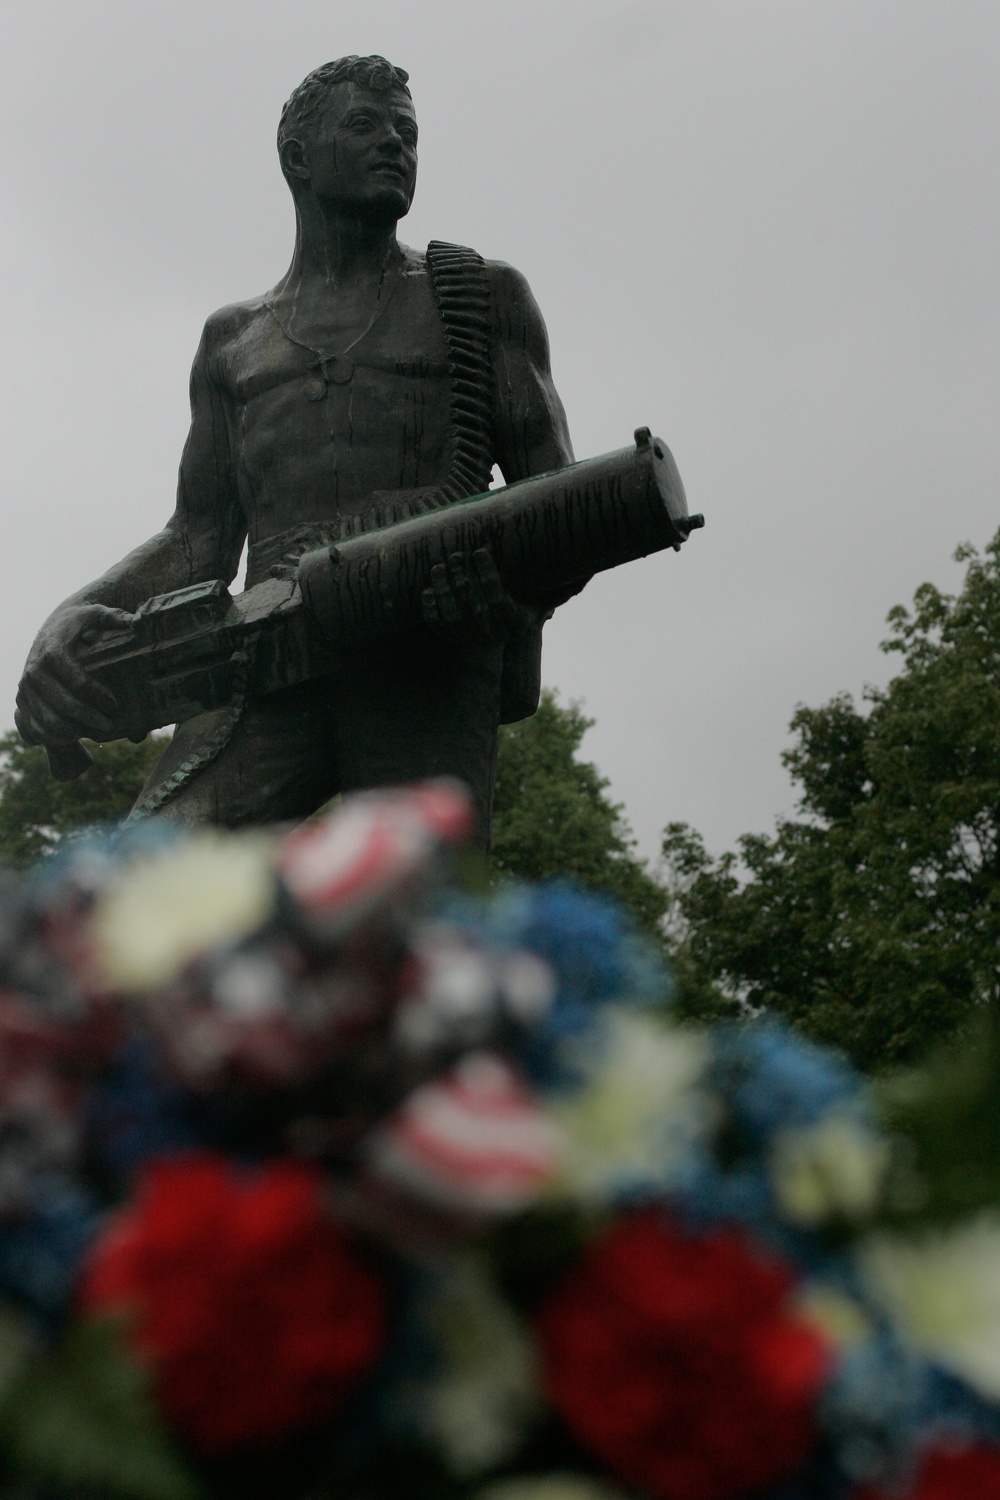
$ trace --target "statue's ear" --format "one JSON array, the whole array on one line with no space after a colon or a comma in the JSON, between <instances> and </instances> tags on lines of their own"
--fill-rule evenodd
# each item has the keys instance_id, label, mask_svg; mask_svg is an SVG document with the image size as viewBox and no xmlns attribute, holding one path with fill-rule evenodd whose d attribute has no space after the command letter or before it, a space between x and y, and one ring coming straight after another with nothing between
<instances>
[{"instance_id":1,"label":"statue's ear","mask_svg":"<svg viewBox=\"0 0 1000 1500\"><path fill-rule=\"evenodd\" d=\"M280 151L280 159L283 171L286 176L308 181L310 174L305 151L301 141L295 138L289 138L282 145Z\"/></svg>"}]
</instances>

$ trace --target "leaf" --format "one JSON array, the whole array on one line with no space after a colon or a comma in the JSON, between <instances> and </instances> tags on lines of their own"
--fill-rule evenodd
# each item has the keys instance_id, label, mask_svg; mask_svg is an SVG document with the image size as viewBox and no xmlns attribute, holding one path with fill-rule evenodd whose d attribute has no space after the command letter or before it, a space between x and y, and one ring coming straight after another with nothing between
<instances>
[{"instance_id":1,"label":"leaf","mask_svg":"<svg viewBox=\"0 0 1000 1500\"><path fill-rule=\"evenodd\" d=\"M13 1309L9 1306L0 1304L0 1403L5 1399L9 1391L15 1388L17 1382L32 1359L36 1340L32 1326L26 1315Z\"/></svg>"},{"instance_id":2,"label":"leaf","mask_svg":"<svg viewBox=\"0 0 1000 1500\"><path fill-rule=\"evenodd\" d=\"M126 1354L118 1321L103 1318L73 1325L60 1347L34 1360L0 1407L0 1440L19 1470L43 1480L66 1485L91 1485L128 1500L198 1500L200 1489L173 1450L152 1396L147 1373Z\"/></svg>"},{"instance_id":3,"label":"leaf","mask_svg":"<svg viewBox=\"0 0 1000 1500\"><path fill-rule=\"evenodd\" d=\"M992 1005L955 1040L936 1051L922 1067L890 1078L880 1088L881 1112L895 1139L899 1188L885 1216L907 1226L964 1221L987 1209L1000 1210L1000 1016Z\"/></svg>"}]
</instances>

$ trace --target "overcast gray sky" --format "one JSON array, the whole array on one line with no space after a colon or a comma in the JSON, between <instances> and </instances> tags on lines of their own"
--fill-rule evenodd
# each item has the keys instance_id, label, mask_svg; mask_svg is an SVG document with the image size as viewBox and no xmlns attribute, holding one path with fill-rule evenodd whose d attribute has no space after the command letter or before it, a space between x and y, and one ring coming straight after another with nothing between
<instances>
[{"instance_id":1,"label":"overcast gray sky","mask_svg":"<svg viewBox=\"0 0 1000 1500\"><path fill-rule=\"evenodd\" d=\"M548 627L544 678L598 720L586 746L610 779L648 853L668 818L691 820L717 850L792 808L793 794L779 761L793 707L885 679L890 665L878 652L886 611L928 577L952 587L961 575L949 558L958 541L986 542L998 525L1000 257L1000 9L995 0L331 0L5 0L2 43L2 500L6 572L0 631L0 727L11 723L16 682L33 633L49 609L167 519L187 420L187 373L203 320L216 306L269 288L288 264L293 217L272 144L281 103L309 69L342 53L379 51L408 69L422 136L417 200L400 237L420 247L431 237L458 240L521 268L541 301L578 457L623 446L639 424L666 438L707 527L683 549L601 576Z\"/></svg>"}]
</instances>

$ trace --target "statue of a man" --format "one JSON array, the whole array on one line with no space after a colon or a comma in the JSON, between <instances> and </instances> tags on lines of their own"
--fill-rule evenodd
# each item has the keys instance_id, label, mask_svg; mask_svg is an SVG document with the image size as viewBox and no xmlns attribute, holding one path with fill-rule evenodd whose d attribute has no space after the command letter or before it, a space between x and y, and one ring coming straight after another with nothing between
<instances>
[{"instance_id":1,"label":"statue of a man","mask_svg":"<svg viewBox=\"0 0 1000 1500\"><path fill-rule=\"evenodd\" d=\"M462 247L433 243L423 255L399 244L395 228L414 198L418 130L405 72L379 57L348 57L318 68L294 91L281 116L277 149L296 209L296 243L290 268L270 293L214 313L205 328L191 380L192 424L181 461L176 510L164 529L54 611L33 644L18 694L17 727L27 743L65 744L80 736L111 737L117 705L81 664L80 650L152 596L216 577L232 581L248 538L248 584L292 568L302 551L484 491L495 462L508 483L573 461L564 412L551 380L545 327L522 275ZM488 839L498 724L534 713L538 694L543 611L518 604L505 592L488 552L434 567L424 595L426 630L361 647L338 672L181 723L136 806L187 821L236 825L305 816L336 792L442 774L459 776L470 786Z\"/></svg>"}]
</instances>

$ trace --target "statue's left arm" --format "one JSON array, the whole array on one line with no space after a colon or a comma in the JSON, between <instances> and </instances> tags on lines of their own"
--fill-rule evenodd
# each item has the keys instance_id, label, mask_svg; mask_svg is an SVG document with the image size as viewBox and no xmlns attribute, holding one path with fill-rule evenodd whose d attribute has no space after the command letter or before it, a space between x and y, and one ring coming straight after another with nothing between
<instances>
[{"instance_id":1,"label":"statue's left arm","mask_svg":"<svg viewBox=\"0 0 1000 1500\"><path fill-rule=\"evenodd\" d=\"M500 262L488 266L493 295L495 393L494 422L497 461L507 484L572 463L574 458L564 408L554 385L551 372L548 338L542 315L525 278L513 268Z\"/></svg>"},{"instance_id":2,"label":"statue's left arm","mask_svg":"<svg viewBox=\"0 0 1000 1500\"><path fill-rule=\"evenodd\" d=\"M493 296L495 393L494 424L496 460L507 483L569 465L574 459L564 408L552 380L547 332L541 313L525 277L503 262L489 265ZM531 715L537 708L541 678L542 625L565 596L560 597L517 638L506 645L501 690L501 722L511 722Z\"/></svg>"}]
</instances>

